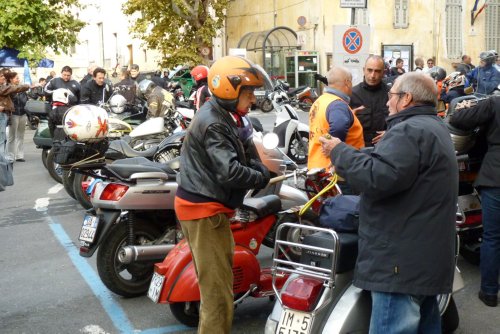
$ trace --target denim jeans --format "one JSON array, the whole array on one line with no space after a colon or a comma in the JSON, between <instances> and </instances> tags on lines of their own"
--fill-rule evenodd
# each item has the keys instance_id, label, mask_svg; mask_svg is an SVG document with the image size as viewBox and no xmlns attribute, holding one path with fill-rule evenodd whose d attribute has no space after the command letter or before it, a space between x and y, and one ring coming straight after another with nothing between
<instances>
[{"instance_id":1,"label":"denim jeans","mask_svg":"<svg viewBox=\"0 0 500 334\"><path fill-rule=\"evenodd\" d=\"M8 119L8 117L6 113L2 112L0 112L0 154L1 156L5 156L6 150L6 143L7 139L6 130Z\"/></svg>"},{"instance_id":2,"label":"denim jeans","mask_svg":"<svg viewBox=\"0 0 500 334\"><path fill-rule=\"evenodd\" d=\"M483 230L483 237L481 247L480 261L481 281L481 289L484 293L492 295L497 295L499 288L500 251L500 187L484 187L480 189L482 210Z\"/></svg>"},{"instance_id":3,"label":"denim jeans","mask_svg":"<svg viewBox=\"0 0 500 334\"><path fill-rule=\"evenodd\" d=\"M441 334L441 321L436 296L419 296L395 293L376 292L372 290L372 311L369 334L411 334L416 333L429 334Z\"/></svg>"}]
</instances>

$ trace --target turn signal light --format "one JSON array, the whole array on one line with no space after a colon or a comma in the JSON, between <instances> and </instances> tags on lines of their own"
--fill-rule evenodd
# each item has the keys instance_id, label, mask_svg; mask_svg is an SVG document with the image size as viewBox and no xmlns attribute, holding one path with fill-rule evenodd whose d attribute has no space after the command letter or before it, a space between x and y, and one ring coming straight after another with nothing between
<instances>
[{"instance_id":1,"label":"turn signal light","mask_svg":"<svg viewBox=\"0 0 500 334\"><path fill-rule=\"evenodd\" d=\"M102 192L100 196L100 200L117 201L119 201L124 195L127 191L129 187L125 185L116 183L109 183Z\"/></svg>"},{"instance_id":2,"label":"turn signal light","mask_svg":"<svg viewBox=\"0 0 500 334\"><path fill-rule=\"evenodd\" d=\"M323 281L314 278L304 277L299 277L291 281L281 293L281 298L284 305L292 309L305 312L309 312L312 311L320 295L323 285Z\"/></svg>"}]
</instances>

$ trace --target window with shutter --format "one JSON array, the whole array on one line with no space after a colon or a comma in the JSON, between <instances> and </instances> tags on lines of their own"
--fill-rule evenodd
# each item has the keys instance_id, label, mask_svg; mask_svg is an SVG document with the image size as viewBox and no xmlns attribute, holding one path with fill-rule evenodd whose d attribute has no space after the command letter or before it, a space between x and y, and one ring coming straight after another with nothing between
<instances>
[{"instance_id":1,"label":"window with shutter","mask_svg":"<svg viewBox=\"0 0 500 334\"><path fill-rule=\"evenodd\" d=\"M355 11L355 25L369 25L369 21L368 10L367 8L356 8Z\"/></svg>"},{"instance_id":2,"label":"window with shutter","mask_svg":"<svg viewBox=\"0 0 500 334\"><path fill-rule=\"evenodd\" d=\"M409 1L407 0L395 0L394 16L394 20L393 24L394 28L407 28L409 24Z\"/></svg>"},{"instance_id":3,"label":"window with shutter","mask_svg":"<svg viewBox=\"0 0 500 334\"><path fill-rule=\"evenodd\" d=\"M486 50L495 50L498 52L500 49L500 0L487 0L487 6L485 9L486 13L485 32L485 40Z\"/></svg>"},{"instance_id":4,"label":"window with shutter","mask_svg":"<svg viewBox=\"0 0 500 334\"><path fill-rule=\"evenodd\" d=\"M446 38L447 54L448 58L453 58L457 59L462 56L463 48L463 37L462 33L463 27L462 4L461 5L462 0L446 0Z\"/></svg>"}]
</instances>

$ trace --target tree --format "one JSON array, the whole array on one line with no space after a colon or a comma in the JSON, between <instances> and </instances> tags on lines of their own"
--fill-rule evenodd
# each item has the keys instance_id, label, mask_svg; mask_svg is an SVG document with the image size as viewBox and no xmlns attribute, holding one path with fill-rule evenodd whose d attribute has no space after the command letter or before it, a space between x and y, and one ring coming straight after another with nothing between
<instances>
[{"instance_id":1,"label":"tree","mask_svg":"<svg viewBox=\"0 0 500 334\"><path fill-rule=\"evenodd\" d=\"M58 54L61 52L68 52L70 47L77 43L77 33L85 26L84 22L79 20L72 14L72 10L84 8L80 5L78 0L7 0L0 2L0 47L7 47L16 49L20 51L18 58L26 58L30 61L36 62L45 57L47 48L51 48Z\"/></svg>"},{"instance_id":2,"label":"tree","mask_svg":"<svg viewBox=\"0 0 500 334\"><path fill-rule=\"evenodd\" d=\"M161 65L167 67L173 67L180 64L199 64L203 62L203 58L200 53L202 48L213 46L213 39L216 35L218 30L223 27L226 9L230 0L166 0L162 1L152 0L128 0L123 7L125 15L142 14L133 23L131 31L135 36L145 41L146 46L157 50L162 54Z\"/></svg>"}]
</instances>

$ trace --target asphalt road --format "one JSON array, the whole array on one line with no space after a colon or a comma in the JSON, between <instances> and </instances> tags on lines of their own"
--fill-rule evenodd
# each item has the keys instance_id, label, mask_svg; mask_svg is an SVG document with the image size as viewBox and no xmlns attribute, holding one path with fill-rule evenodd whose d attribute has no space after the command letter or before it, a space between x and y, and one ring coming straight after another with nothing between
<instances>
[{"instance_id":1,"label":"asphalt road","mask_svg":"<svg viewBox=\"0 0 500 334\"><path fill-rule=\"evenodd\" d=\"M179 324L172 316L168 306L154 304L146 297L126 299L109 292L102 284L97 274L94 257L87 259L79 256L77 239L84 213L79 204L67 195L62 187L50 178L40 159L41 151L36 149L32 141L33 131L28 130L25 139L26 162L15 163L14 171L15 185L0 193L0 333L74 333L92 334L111 333L195 333L195 331ZM459 263L465 283L465 288L456 294L455 298L460 316L460 329L455 333L500 333L500 319L497 308L487 308L476 298L479 285L479 269L460 258ZM235 310L233 333L262 333L266 319L274 304L267 299L248 299ZM260 119L265 129L270 130L275 117L273 113L263 114L257 111L251 113ZM264 247L261 260L265 261L270 258L272 252ZM307 122L307 113L300 112L300 118Z\"/></svg>"}]
</instances>

